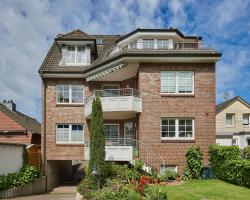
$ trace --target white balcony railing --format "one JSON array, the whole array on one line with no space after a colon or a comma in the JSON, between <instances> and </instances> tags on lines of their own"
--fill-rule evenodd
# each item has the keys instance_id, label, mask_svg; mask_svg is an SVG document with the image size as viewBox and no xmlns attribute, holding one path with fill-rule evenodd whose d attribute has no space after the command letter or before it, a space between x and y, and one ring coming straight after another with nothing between
<instances>
[{"instance_id":1,"label":"white balcony railing","mask_svg":"<svg viewBox=\"0 0 250 200\"><path fill-rule=\"evenodd\" d=\"M185 52L189 53L196 52L205 52L214 53L217 51L212 47L211 43L195 42L172 42L170 41L166 43L160 43L154 42L150 43L146 42L135 42L120 46L115 46L112 48L104 52L104 59L122 53L136 53L147 52L151 53L164 52L182 53Z\"/></svg>"},{"instance_id":2,"label":"white balcony railing","mask_svg":"<svg viewBox=\"0 0 250 200\"><path fill-rule=\"evenodd\" d=\"M99 90L95 90L92 95L85 99L85 117L89 117L92 113L92 105L93 99L97 96L101 97L102 107L105 116L105 112L132 112L136 113L141 112L142 108L142 102L140 97L140 93L139 91L132 88L126 88L122 89L115 89Z\"/></svg>"},{"instance_id":3,"label":"white balcony railing","mask_svg":"<svg viewBox=\"0 0 250 200\"><path fill-rule=\"evenodd\" d=\"M144 143L134 139L130 138L109 138L105 140L106 144L105 148L106 154L105 160L112 161L127 161L131 162L135 159L141 158L144 162L145 167L160 169L160 167L165 165L165 163L160 153L159 153L152 147ZM85 142L85 159L89 161L89 150L90 152L89 142Z\"/></svg>"}]
</instances>

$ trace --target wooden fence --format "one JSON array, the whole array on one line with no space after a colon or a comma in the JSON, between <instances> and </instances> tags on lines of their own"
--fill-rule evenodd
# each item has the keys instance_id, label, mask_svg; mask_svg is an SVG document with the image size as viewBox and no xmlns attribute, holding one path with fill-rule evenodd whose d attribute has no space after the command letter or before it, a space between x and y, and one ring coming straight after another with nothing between
<instances>
[{"instance_id":1,"label":"wooden fence","mask_svg":"<svg viewBox=\"0 0 250 200\"><path fill-rule=\"evenodd\" d=\"M6 190L2 191L0 191L0 199L9 198L24 196L30 195L39 194L46 192L46 178L47 177L43 176L39 178L38 178L31 182L23 186Z\"/></svg>"}]
</instances>

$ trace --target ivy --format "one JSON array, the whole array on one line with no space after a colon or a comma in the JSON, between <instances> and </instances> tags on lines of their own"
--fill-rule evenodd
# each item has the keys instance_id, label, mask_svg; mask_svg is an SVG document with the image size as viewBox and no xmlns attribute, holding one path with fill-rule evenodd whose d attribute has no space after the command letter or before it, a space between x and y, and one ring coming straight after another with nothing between
<instances>
[{"instance_id":1,"label":"ivy","mask_svg":"<svg viewBox=\"0 0 250 200\"><path fill-rule=\"evenodd\" d=\"M106 171L105 154L105 139L104 134L103 117L103 113L102 108L101 101L99 97L96 97L93 102L92 107L92 116L90 126L90 159L88 169L89 176L92 172L94 168L97 172L98 179L103 183L103 181L106 175Z\"/></svg>"}]
</instances>

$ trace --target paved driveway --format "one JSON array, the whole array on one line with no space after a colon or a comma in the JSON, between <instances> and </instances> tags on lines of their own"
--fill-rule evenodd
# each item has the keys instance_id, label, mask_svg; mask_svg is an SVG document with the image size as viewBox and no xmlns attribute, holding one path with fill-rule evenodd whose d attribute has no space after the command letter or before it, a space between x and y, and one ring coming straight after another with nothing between
<instances>
[{"instance_id":1,"label":"paved driveway","mask_svg":"<svg viewBox=\"0 0 250 200\"><path fill-rule=\"evenodd\" d=\"M55 188L52 192L45 194L29 196L13 198L9 199L12 200L74 200L76 196L76 186L61 186L57 188Z\"/></svg>"}]
</instances>

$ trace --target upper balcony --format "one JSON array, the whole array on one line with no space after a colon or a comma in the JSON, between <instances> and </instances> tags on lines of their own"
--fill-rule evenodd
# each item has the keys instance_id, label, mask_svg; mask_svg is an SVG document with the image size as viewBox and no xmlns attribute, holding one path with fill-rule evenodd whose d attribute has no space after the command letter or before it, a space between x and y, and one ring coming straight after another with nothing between
<instances>
[{"instance_id":1,"label":"upper balcony","mask_svg":"<svg viewBox=\"0 0 250 200\"><path fill-rule=\"evenodd\" d=\"M130 54L144 54L151 53L164 54L169 53L173 54L188 53L193 53L191 54L200 53L217 53L217 51L213 48L212 47L211 43L205 43L198 41L192 42L175 42L171 40L146 40L146 43L145 41L141 42L134 42L126 44L114 46L114 47L105 52L105 54L103 57L107 59L114 56L125 53Z\"/></svg>"},{"instance_id":2,"label":"upper balcony","mask_svg":"<svg viewBox=\"0 0 250 200\"><path fill-rule=\"evenodd\" d=\"M103 118L106 119L123 119L130 118L135 116L135 114L140 113L142 110L142 101L140 97L140 93L138 90L131 88L125 88L121 89L113 89L99 90L95 90L92 95L85 99L85 112L84 114L87 119L91 118L92 112L92 104L93 100L97 95L101 98L103 113Z\"/></svg>"}]
</instances>

